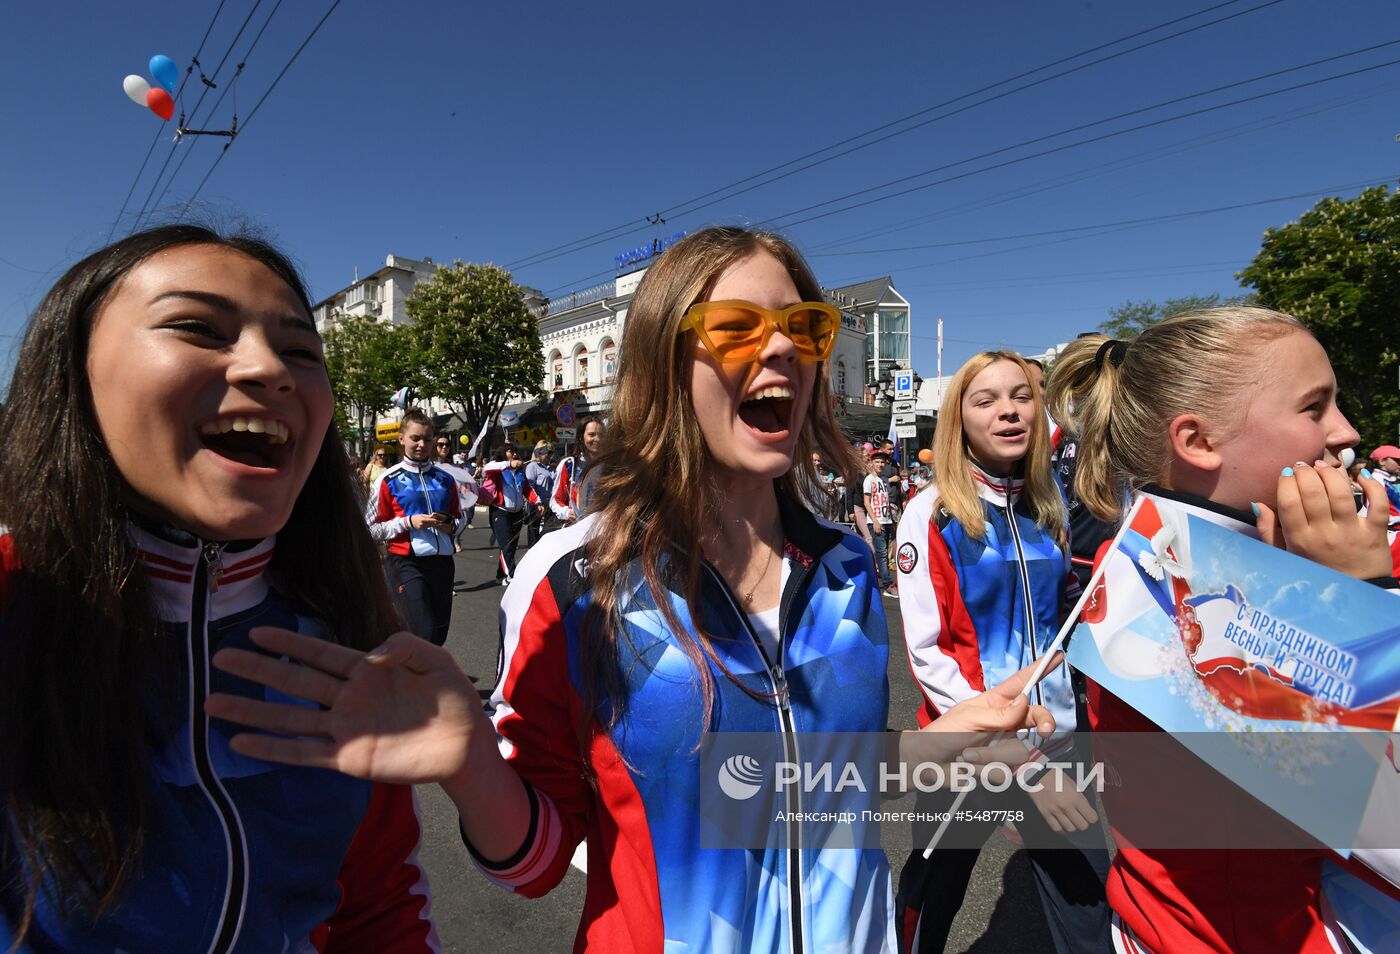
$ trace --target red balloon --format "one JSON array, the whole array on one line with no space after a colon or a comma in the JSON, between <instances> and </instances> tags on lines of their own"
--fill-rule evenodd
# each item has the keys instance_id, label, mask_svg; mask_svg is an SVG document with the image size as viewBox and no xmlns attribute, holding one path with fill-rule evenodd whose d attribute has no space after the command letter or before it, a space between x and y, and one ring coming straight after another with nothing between
<instances>
[{"instance_id":1,"label":"red balloon","mask_svg":"<svg viewBox=\"0 0 1400 954\"><path fill-rule=\"evenodd\" d=\"M165 120L169 120L173 115L175 106L172 97L165 89L157 87L149 90L146 95L146 104L151 111Z\"/></svg>"}]
</instances>

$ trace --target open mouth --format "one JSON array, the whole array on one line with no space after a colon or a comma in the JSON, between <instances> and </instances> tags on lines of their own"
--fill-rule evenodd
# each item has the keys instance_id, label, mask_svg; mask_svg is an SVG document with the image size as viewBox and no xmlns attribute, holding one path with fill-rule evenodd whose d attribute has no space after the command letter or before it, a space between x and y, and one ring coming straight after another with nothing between
<instances>
[{"instance_id":1,"label":"open mouth","mask_svg":"<svg viewBox=\"0 0 1400 954\"><path fill-rule=\"evenodd\" d=\"M739 418L751 429L765 435L780 436L787 434L789 430L794 394L793 389L785 385L777 385L759 389L744 400L739 409Z\"/></svg>"},{"instance_id":2,"label":"open mouth","mask_svg":"<svg viewBox=\"0 0 1400 954\"><path fill-rule=\"evenodd\" d=\"M1013 441L1023 438L1027 433L1024 428L1011 428L994 432L994 436L1002 440Z\"/></svg>"},{"instance_id":3,"label":"open mouth","mask_svg":"<svg viewBox=\"0 0 1400 954\"><path fill-rule=\"evenodd\" d=\"M237 416L224 416L206 422L199 427L200 442L207 449L229 460L254 468L277 469L286 464L290 454L290 429L283 423L275 419Z\"/></svg>"}]
</instances>

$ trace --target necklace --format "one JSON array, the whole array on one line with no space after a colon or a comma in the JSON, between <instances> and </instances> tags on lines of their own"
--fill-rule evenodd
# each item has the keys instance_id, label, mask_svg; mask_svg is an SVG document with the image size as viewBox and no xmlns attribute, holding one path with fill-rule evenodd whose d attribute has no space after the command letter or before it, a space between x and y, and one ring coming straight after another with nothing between
<instances>
[{"instance_id":1,"label":"necklace","mask_svg":"<svg viewBox=\"0 0 1400 954\"><path fill-rule=\"evenodd\" d=\"M770 549L762 573L747 592L741 594L743 600L747 607L752 604L755 592L765 579L773 563L774 551Z\"/></svg>"}]
</instances>

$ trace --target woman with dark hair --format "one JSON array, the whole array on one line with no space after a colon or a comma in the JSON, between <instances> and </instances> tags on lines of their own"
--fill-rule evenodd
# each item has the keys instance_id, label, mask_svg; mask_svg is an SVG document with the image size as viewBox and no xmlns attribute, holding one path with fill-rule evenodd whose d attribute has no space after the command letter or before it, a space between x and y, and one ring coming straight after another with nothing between
<instances>
[{"instance_id":1,"label":"woman with dark hair","mask_svg":"<svg viewBox=\"0 0 1400 954\"><path fill-rule=\"evenodd\" d=\"M808 844L787 822L769 828L767 844L740 852L705 845L699 750L705 733L760 732L795 746L798 732L868 732L885 739L888 694L886 625L869 550L853 534L813 515L800 503L822 493L811 459L815 451L853 477L857 466L832 417L826 366L841 320L793 246L775 235L732 228L708 228L675 244L651 266L629 310L606 444L590 465L588 515L546 537L522 561L502 605L503 667L487 723L470 685L445 652L398 636L367 656L286 633L260 632L258 644L301 665L233 651L219 655L217 666L320 703L323 710L226 697L210 699L210 712L277 733L238 736L232 745L243 754L338 769L361 777L440 783L460 810L463 836L486 877L520 894L537 897L561 881L577 843L587 839L589 885L575 948L615 952L670 949L753 951L893 951L890 873L882 850ZM946 714L937 729L979 732L1050 723L1018 693L1030 670Z\"/></svg>"},{"instance_id":2,"label":"woman with dark hair","mask_svg":"<svg viewBox=\"0 0 1400 954\"><path fill-rule=\"evenodd\" d=\"M75 264L47 294L29 324L0 423L0 439L17 448L44 433L64 452L3 455L0 507L0 637L6 664L0 668L0 941L7 950L265 951L315 945L322 950L430 950L435 944L424 877L413 858L419 835L411 789L257 761L230 749L227 729L202 711L210 691L263 697L261 687L213 671L208 660L220 647L248 647L253 626L287 627L363 651L399 628L332 424L332 395L304 287L290 261L263 241L170 225L125 238Z\"/></svg>"}]
</instances>

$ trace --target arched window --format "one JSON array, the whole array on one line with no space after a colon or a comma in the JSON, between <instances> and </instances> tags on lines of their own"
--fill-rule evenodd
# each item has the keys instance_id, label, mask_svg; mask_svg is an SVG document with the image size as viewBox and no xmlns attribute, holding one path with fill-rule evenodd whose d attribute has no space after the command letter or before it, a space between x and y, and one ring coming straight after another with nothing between
<instances>
[{"instance_id":1,"label":"arched window","mask_svg":"<svg viewBox=\"0 0 1400 954\"><path fill-rule=\"evenodd\" d=\"M600 345L601 365L601 384L613 384L616 375L617 345L609 338L604 338Z\"/></svg>"},{"instance_id":2,"label":"arched window","mask_svg":"<svg viewBox=\"0 0 1400 954\"><path fill-rule=\"evenodd\" d=\"M547 368L548 381L547 388L556 392L564 389L564 361L561 353L556 349L550 353Z\"/></svg>"},{"instance_id":3,"label":"arched window","mask_svg":"<svg viewBox=\"0 0 1400 954\"><path fill-rule=\"evenodd\" d=\"M573 355L574 373L574 387L582 389L590 386L589 370L589 354L586 347L581 344L575 350Z\"/></svg>"}]
</instances>

